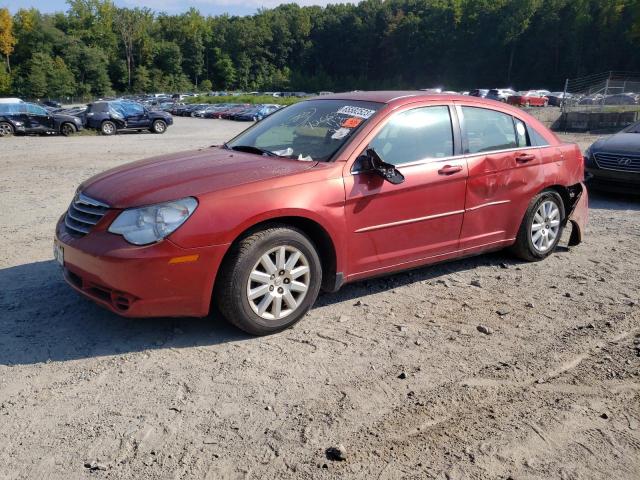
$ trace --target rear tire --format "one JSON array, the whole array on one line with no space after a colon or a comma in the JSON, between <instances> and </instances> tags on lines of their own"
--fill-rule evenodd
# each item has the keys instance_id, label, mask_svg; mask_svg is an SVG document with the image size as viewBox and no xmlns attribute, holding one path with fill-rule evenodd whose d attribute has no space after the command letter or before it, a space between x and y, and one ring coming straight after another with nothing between
<instances>
[{"instance_id":1,"label":"rear tire","mask_svg":"<svg viewBox=\"0 0 640 480\"><path fill-rule=\"evenodd\" d=\"M232 247L221 267L219 276L214 289L214 299L219 310L229 322L248 333L255 335L267 335L286 329L299 321L313 305L319 292L322 281L322 267L315 246L303 232L293 227L275 225L245 237Z\"/></svg>"},{"instance_id":2,"label":"rear tire","mask_svg":"<svg viewBox=\"0 0 640 480\"><path fill-rule=\"evenodd\" d=\"M166 132L167 126L166 122L162 120L157 120L153 122L151 130L154 133L158 134L162 134Z\"/></svg>"},{"instance_id":3,"label":"rear tire","mask_svg":"<svg viewBox=\"0 0 640 480\"><path fill-rule=\"evenodd\" d=\"M63 123L60 128L60 132L63 136L67 137L76 133L77 131L76 126L70 123Z\"/></svg>"},{"instance_id":4,"label":"rear tire","mask_svg":"<svg viewBox=\"0 0 640 480\"><path fill-rule=\"evenodd\" d=\"M0 122L0 137L5 137L12 136L15 132L14 128L13 127L10 123L6 122Z\"/></svg>"},{"instance_id":5,"label":"rear tire","mask_svg":"<svg viewBox=\"0 0 640 480\"><path fill-rule=\"evenodd\" d=\"M101 125L101 133L104 135L109 136L113 135L117 132L117 128L114 122L110 121L103 121Z\"/></svg>"},{"instance_id":6,"label":"rear tire","mask_svg":"<svg viewBox=\"0 0 640 480\"><path fill-rule=\"evenodd\" d=\"M515 244L511 247L511 251L518 257L527 261L540 261L547 257L555 250L563 233L565 212L563 201L559 194L554 191L546 190L535 196L530 203L518 232Z\"/></svg>"}]
</instances>

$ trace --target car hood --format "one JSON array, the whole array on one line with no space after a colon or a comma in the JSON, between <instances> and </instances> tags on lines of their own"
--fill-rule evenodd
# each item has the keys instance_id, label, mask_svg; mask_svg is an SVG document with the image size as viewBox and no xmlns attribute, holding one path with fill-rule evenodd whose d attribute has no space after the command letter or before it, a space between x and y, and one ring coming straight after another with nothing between
<instances>
[{"instance_id":1,"label":"car hood","mask_svg":"<svg viewBox=\"0 0 640 480\"><path fill-rule=\"evenodd\" d=\"M51 114L55 120L60 121L64 121L81 122L81 119L77 116L70 115L64 114L52 113L54 114Z\"/></svg>"},{"instance_id":2,"label":"car hood","mask_svg":"<svg viewBox=\"0 0 640 480\"><path fill-rule=\"evenodd\" d=\"M97 175L82 183L79 190L90 197L105 203L114 208L125 208L152 204L192 196L196 196L245 184L293 174L312 168L318 162L309 162L263 156L214 147L195 151L182 152L143 160L120 166Z\"/></svg>"},{"instance_id":3,"label":"car hood","mask_svg":"<svg viewBox=\"0 0 640 480\"><path fill-rule=\"evenodd\" d=\"M599 150L614 153L637 153L640 148L640 133L630 133L622 132L600 140L595 143L592 150Z\"/></svg>"}]
</instances>

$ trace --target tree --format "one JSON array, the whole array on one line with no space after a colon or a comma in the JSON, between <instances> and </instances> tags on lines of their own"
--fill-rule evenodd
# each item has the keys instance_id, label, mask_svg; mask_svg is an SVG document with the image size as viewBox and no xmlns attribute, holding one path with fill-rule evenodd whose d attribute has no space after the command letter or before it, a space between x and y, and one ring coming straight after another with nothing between
<instances>
[{"instance_id":1,"label":"tree","mask_svg":"<svg viewBox=\"0 0 640 480\"><path fill-rule=\"evenodd\" d=\"M0 95L6 95L11 93L12 81L10 73L7 70L4 64L0 64Z\"/></svg>"},{"instance_id":2,"label":"tree","mask_svg":"<svg viewBox=\"0 0 640 480\"><path fill-rule=\"evenodd\" d=\"M27 70L28 72L26 80L27 93L29 97L38 98L46 97L48 90L47 74L52 69L53 61L51 57L45 53L35 52L27 65Z\"/></svg>"},{"instance_id":3,"label":"tree","mask_svg":"<svg viewBox=\"0 0 640 480\"><path fill-rule=\"evenodd\" d=\"M152 84L150 74L148 69L144 66L139 66L136 70L134 77L133 88L135 92L148 92Z\"/></svg>"},{"instance_id":4,"label":"tree","mask_svg":"<svg viewBox=\"0 0 640 480\"><path fill-rule=\"evenodd\" d=\"M212 80L206 79L200 83L200 90L204 92L208 92L212 90L213 89L213 85L211 81Z\"/></svg>"},{"instance_id":5,"label":"tree","mask_svg":"<svg viewBox=\"0 0 640 480\"><path fill-rule=\"evenodd\" d=\"M9 73L11 73L10 56L14 49L14 45L16 44L16 39L13 33L13 20L8 9L3 7L0 11L0 53L5 54L7 69Z\"/></svg>"},{"instance_id":6,"label":"tree","mask_svg":"<svg viewBox=\"0 0 640 480\"><path fill-rule=\"evenodd\" d=\"M150 9L146 8L141 9L139 8L130 9L126 8L121 8L116 11L115 26L116 30L119 32L124 49L127 66L128 82L129 89L131 88L132 80L132 73L134 66L134 60L135 48L138 42L144 37L147 32L147 28L153 19L153 14Z\"/></svg>"},{"instance_id":7,"label":"tree","mask_svg":"<svg viewBox=\"0 0 640 480\"><path fill-rule=\"evenodd\" d=\"M72 72L61 57L55 57L51 65L52 69L47 73L48 87L48 96L59 99L66 97L71 96L75 93L76 86L74 76Z\"/></svg>"}]
</instances>

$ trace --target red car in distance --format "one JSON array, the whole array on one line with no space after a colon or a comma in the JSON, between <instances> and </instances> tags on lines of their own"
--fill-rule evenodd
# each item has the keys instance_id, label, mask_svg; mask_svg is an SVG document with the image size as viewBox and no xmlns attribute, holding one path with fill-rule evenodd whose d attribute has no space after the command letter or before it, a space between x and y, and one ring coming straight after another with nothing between
<instances>
[{"instance_id":1,"label":"red car in distance","mask_svg":"<svg viewBox=\"0 0 640 480\"><path fill-rule=\"evenodd\" d=\"M512 95L507 99L507 103L511 105L522 107L527 107L534 106L541 107L545 107L549 104L549 99L545 96L538 92L531 90L533 91L520 92L516 95Z\"/></svg>"},{"instance_id":2,"label":"red car in distance","mask_svg":"<svg viewBox=\"0 0 640 480\"><path fill-rule=\"evenodd\" d=\"M587 218L587 192L583 184L583 157L577 145L563 143L537 120L518 108L481 98L411 92L360 92L328 95L303 101L273 113L222 146L166 155L117 167L83 182L56 228L54 252L71 287L116 313L130 317L177 316L207 316L214 303L231 323L253 334L269 334L298 322L314 303L321 288L332 292L349 282L508 247L523 260L538 261L553 253L568 222L572 224L569 245L580 243Z\"/></svg>"}]
</instances>

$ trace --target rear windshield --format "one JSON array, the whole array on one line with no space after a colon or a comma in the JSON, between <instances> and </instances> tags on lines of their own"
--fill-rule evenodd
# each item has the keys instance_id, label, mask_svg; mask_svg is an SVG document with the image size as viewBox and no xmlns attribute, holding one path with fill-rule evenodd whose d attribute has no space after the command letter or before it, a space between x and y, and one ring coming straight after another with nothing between
<instances>
[{"instance_id":1,"label":"rear windshield","mask_svg":"<svg viewBox=\"0 0 640 480\"><path fill-rule=\"evenodd\" d=\"M380 103L348 100L311 100L297 103L274 113L241 134L226 144L227 148L259 154L277 156L306 161L330 161L335 153L384 105Z\"/></svg>"}]
</instances>

